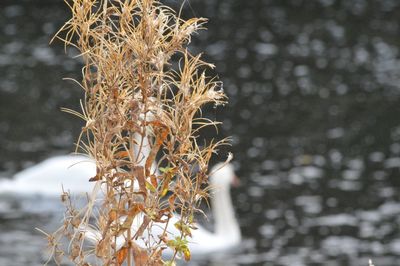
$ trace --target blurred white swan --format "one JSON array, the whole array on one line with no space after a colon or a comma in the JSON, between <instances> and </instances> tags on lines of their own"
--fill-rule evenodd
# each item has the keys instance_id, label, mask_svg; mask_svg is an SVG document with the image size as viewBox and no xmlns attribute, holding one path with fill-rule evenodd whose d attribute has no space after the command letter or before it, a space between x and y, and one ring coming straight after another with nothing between
<instances>
[{"instance_id":1,"label":"blurred white swan","mask_svg":"<svg viewBox=\"0 0 400 266\"><path fill-rule=\"evenodd\" d=\"M210 185L214 188L211 200L212 206L212 212L215 220L214 233L207 230L200 225L196 225L197 230L192 230L192 238L188 238L189 242L188 246L193 256L218 252L232 248L240 243L241 239L240 227L236 218L231 200L230 189L231 185L237 181L232 164L223 165L219 164L212 168L210 179ZM167 231L171 240L180 235L180 231L173 225L180 220L180 215L176 214L169 220ZM101 240L102 236L100 232L90 228L80 230L85 233L85 238L95 245ZM151 229L151 235L154 237L153 241L158 241L157 236L162 234L165 224L159 223L154 223ZM133 236L143 220L143 216L138 216L133 223L131 230ZM117 250L121 248L125 243L125 236L121 235L116 241ZM139 243L140 246L145 247L145 243L150 240L145 236L150 235L145 231L143 234L144 238ZM172 256L172 250L168 249L163 253L168 256Z\"/></svg>"},{"instance_id":2,"label":"blurred white swan","mask_svg":"<svg viewBox=\"0 0 400 266\"><path fill-rule=\"evenodd\" d=\"M75 194L79 194L89 192L89 193L93 190L94 182L87 182L90 178L96 175L96 166L94 162L87 157L79 155L67 155L63 156L58 156L50 158L38 164L28 168L14 175L13 179L4 179L0 180L0 194L17 194L27 196L31 196L38 195L48 197L59 197L61 194L63 185L65 191L69 190Z\"/></svg>"},{"instance_id":3,"label":"blurred white swan","mask_svg":"<svg viewBox=\"0 0 400 266\"><path fill-rule=\"evenodd\" d=\"M92 192L96 182L89 182L89 179L96 175L96 165L94 160L88 157L81 155L64 155L50 158L38 164L21 171L14 175L12 179L0 179L0 194L16 194L24 196L30 196L59 197L62 192L62 187L65 191L69 191L73 196ZM147 136L143 137L136 133L135 138L139 147L141 144L142 148L135 147L135 155L139 160L141 165L145 165L145 158L147 158L150 152L150 145ZM151 171L157 171L155 162L153 163Z\"/></svg>"}]
</instances>

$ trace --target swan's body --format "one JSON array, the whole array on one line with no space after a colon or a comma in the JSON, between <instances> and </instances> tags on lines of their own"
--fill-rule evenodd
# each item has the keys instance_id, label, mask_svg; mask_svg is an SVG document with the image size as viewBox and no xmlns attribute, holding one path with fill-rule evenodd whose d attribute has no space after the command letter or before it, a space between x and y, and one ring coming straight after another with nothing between
<instances>
[{"instance_id":1,"label":"swan's body","mask_svg":"<svg viewBox=\"0 0 400 266\"><path fill-rule=\"evenodd\" d=\"M95 183L87 181L96 174L96 166L94 162L87 157L76 155L64 155L50 158L34 166L28 168L18 173L11 179L0 180L0 193L15 194L19 194L27 196L40 195L40 196L57 197L61 195L62 187L63 187L65 191L70 191L76 194L90 193L93 189Z\"/></svg>"},{"instance_id":2,"label":"swan's body","mask_svg":"<svg viewBox=\"0 0 400 266\"><path fill-rule=\"evenodd\" d=\"M196 225L197 229L192 231L192 238L188 238L189 242L188 246L193 256L217 252L232 248L240 243L241 239L240 229L234 213L230 195L230 186L233 182L235 177L232 166L229 164L221 168L221 165L216 166L210 178L211 186L215 188L211 201L215 224L214 233L207 230L200 225ZM179 215L175 214L169 221L167 229L169 239L173 239L180 235L180 231L173 225L181 220ZM81 229L85 234L85 238L94 244L98 243L102 237L100 232L92 229ZM156 237L151 237L150 240L158 242L157 236L162 234L165 224L158 223L154 223L151 229L151 235ZM134 221L131 230L133 236L141 224L143 216L139 214ZM145 231L142 238L138 243L140 246L145 247L145 242L149 242L149 232ZM116 244L117 250L121 248L125 243L125 236L117 237ZM168 249L164 251L164 255L171 256L172 250Z\"/></svg>"},{"instance_id":3,"label":"swan's body","mask_svg":"<svg viewBox=\"0 0 400 266\"><path fill-rule=\"evenodd\" d=\"M88 180L96 174L96 167L94 161L84 156L72 155L68 155L50 158L39 164L17 173L12 180L0 180L0 193L17 194L21 194L25 196L30 196L37 195L51 197L59 197L63 187L65 191L70 191L73 195L88 193L92 192L95 182L88 182ZM230 195L230 186L234 178L234 174L232 166L228 164L222 168L214 170L210 178L211 186L215 189L211 200L212 204L212 210L215 222L214 233L207 230L200 225L196 225L197 230L192 230L192 237L189 241L189 247L193 256L216 252L233 247L239 243L241 239L240 230L235 217ZM171 218L167 230L171 239L180 234L179 230L173 225L180 220L180 216L176 214ZM89 230L85 233L85 237L93 243L97 243L101 238L100 233L93 230ZM163 230L164 224L155 223L151 230L153 236L161 235ZM132 231L134 234L141 224L144 217L138 216L132 227ZM122 235L117 241L117 247L122 247L125 243L125 239ZM164 254L168 255L172 255L172 251L168 248ZM145 246L144 241L140 245Z\"/></svg>"},{"instance_id":4,"label":"swan's body","mask_svg":"<svg viewBox=\"0 0 400 266\"><path fill-rule=\"evenodd\" d=\"M89 182L89 179L96 175L96 164L93 159L80 155L64 155L50 158L38 164L28 168L18 173L11 179L0 179L0 194L16 194L26 196L32 196L59 197L62 192L62 188L74 195L84 194L92 192L96 182ZM149 138L146 134L143 138L140 134L135 134L135 139L137 143L135 147L135 156L138 160L139 165L145 166L145 159L149 156L150 150ZM159 174L155 161L151 168L151 172Z\"/></svg>"}]
</instances>

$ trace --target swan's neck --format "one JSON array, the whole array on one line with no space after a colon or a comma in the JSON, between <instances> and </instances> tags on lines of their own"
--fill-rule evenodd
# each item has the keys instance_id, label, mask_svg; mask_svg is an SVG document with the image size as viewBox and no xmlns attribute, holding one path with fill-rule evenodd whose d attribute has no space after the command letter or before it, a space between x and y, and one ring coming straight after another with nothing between
<instances>
[{"instance_id":1,"label":"swan's neck","mask_svg":"<svg viewBox=\"0 0 400 266\"><path fill-rule=\"evenodd\" d=\"M151 151L150 147L152 147L150 145L148 136L141 137L143 136L135 132L134 136L135 140L138 143L134 146L135 158L139 161L139 165L144 166L145 164L145 162Z\"/></svg>"},{"instance_id":2,"label":"swan's neck","mask_svg":"<svg viewBox=\"0 0 400 266\"><path fill-rule=\"evenodd\" d=\"M134 154L138 161L140 166L145 166L146 161L149 156L151 152L152 147L150 143L150 136L146 135L142 137L140 134L136 133L134 136L135 140L138 144L134 146ZM150 169L151 173L155 173L156 175L160 175L160 173L158 172L156 160L154 160L152 164Z\"/></svg>"},{"instance_id":3,"label":"swan's neck","mask_svg":"<svg viewBox=\"0 0 400 266\"><path fill-rule=\"evenodd\" d=\"M217 187L213 194L212 201L212 210L215 220L215 231L216 235L222 237L228 241L235 242L240 240L240 231L238 223L236 219L231 199L229 187Z\"/></svg>"}]
</instances>

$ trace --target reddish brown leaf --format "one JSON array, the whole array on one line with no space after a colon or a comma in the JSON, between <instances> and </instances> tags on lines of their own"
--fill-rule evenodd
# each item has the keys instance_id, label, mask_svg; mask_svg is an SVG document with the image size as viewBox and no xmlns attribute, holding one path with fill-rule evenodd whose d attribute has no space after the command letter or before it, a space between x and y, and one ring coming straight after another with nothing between
<instances>
[{"instance_id":1,"label":"reddish brown leaf","mask_svg":"<svg viewBox=\"0 0 400 266\"><path fill-rule=\"evenodd\" d=\"M150 180L153 186L156 188L158 187L158 183L157 179L155 175L151 175L150 178Z\"/></svg>"},{"instance_id":2,"label":"reddish brown leaf","mask_svg":"<svg viewBox=\"0 0 400 266\"><path fill-rule=\"evenodd\" d=\"M122 265L125 260L127 257L129 249L128 247L123 247L118 251L117 252L116 256L117 260L117 264L118 266Z\"/></svg>"},{"instance_id":3,"label":"reddish brown leaf","mask_svg":"<svg viewBox=\"0 0 400 266\"><path fill-rule=\"evenodd\" d=\"M129 157L129 152L127 151L121 151L117 152L115 155L114 153L115 158L119 159Z\"/></svg>"}]
</instances>

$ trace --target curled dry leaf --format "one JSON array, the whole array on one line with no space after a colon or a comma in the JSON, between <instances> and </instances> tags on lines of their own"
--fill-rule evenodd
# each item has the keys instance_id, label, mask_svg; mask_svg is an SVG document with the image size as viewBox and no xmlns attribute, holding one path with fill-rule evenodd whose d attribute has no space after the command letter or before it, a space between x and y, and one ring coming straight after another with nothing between
<instances>
[{"instance_id":1,"label":"curled dry leaf","mask_svg":"<svg viewBox=\"0 0 400 266\"><path fill-rule=\"evenodd\" d=\"M123 264L127 257L129 250L129 248L127 247L122 247L121 249L117 251L117 256L116 254L117 262L117 266L119 266ZM141 264L136 264L139 265L143 265Z\"/></svg>"}]
</instances>

